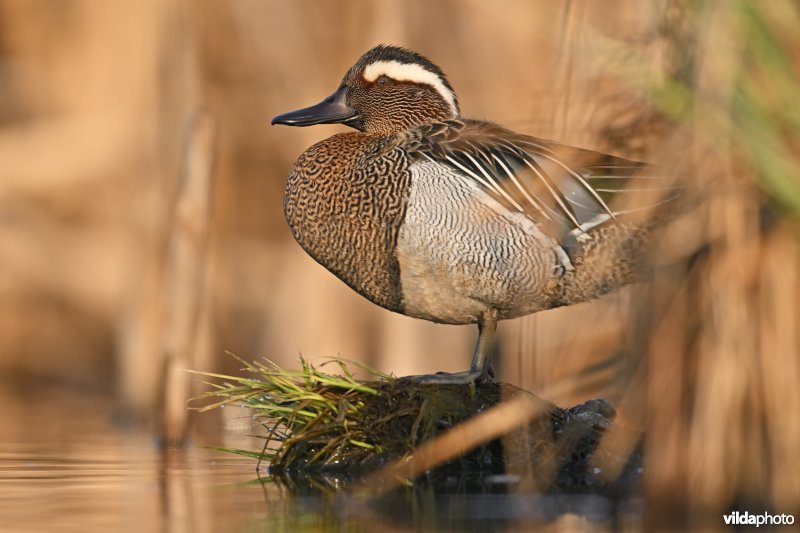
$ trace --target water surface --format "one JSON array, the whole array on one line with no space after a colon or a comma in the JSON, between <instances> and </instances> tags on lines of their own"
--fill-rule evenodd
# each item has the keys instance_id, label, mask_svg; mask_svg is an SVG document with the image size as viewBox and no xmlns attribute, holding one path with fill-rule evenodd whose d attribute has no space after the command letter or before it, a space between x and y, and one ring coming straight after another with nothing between
<instances>
[{"instance_id":1,"label":"water surface","mask_svg":"<svg viewBox=\"0 0 800 533\"><path fill-rule=\"evenodd\" d=\"M119 426L108 398L60 390L31 393L0 388L0 531L116 531L147 532L292 531L531 531L592 531L627 525L626 529L636 529L639 514L635 499L616 508L610 500L596 496L542 495L525 493L501 478L475 492L454 482L434 485L424 483L377 498L354 497L336 489L336 479L316 483L302 480L294 492L279 484L259 482L254 460L209 449L206 445L254 448L258 444L238 430L221 428L198 435L187 447L162 450L150 433ZM623 523L613 523L610 517L621 514L627 517Z\"/></svg>"}]
</instances>

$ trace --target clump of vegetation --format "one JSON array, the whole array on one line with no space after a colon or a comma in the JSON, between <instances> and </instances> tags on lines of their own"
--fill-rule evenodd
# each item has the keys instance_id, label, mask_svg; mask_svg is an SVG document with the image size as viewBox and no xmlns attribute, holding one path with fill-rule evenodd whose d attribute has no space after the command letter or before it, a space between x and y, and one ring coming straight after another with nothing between
<instances>
[{"instance_id":1,"label":"clump of vegetation","mask_svg":"<svg viewBox=\"0 0 800 533\"><path fill-rule=\"evenodd\" d=\"M273 478L293 487L314 480L330 484L359 480L364 487L391 487L400 480L407 483L425 473L429 481L448 483L457 478L459 486L482 487L486 475L500 473L527 480L541 491L600 492L613 486L626 490L637 485L640 454L613 457L598 447L601 436L613 425L614 409L606 400L592 400L565 410L511 385L492 381L463 385L421 384L383 374L360 364L334 359L325 364L335 365L341 374L337 375L320 370L301 358L299 370L285 370L268 361L251 363L238 358L247 375L240 377L203 373L217 380L209 384L213 389L195 400L213 400L199 410L204 411L227 405L247 406L268 431L262 451L224 450L267 461ZM616 480L606 479L598 466L616 461L627 471ZM349 364L367 371L372 378L363 382L352 375Z\"/></svg>"},{"instance_id":2,"label":"clump of vegetation","mask_svg":"<svg viewBox=\"0 0 800 533\"><path fill-rule=\"evenodd\" d=\"M199 410L204 411L226 405L240 405L251 409L254 417L267 428L266 442L261 452L229 450L269 462L271 473L289 473L342 468L365 471L411 454L418 445L500 401L502 385L495 383L482 383L470 386L452 385L423 385L395 378L354 362L348 363L367 371L374 379L362 382L354 377L347 363L337 359L329 361L342 373L338 375L322 371L301 358L300 370L285 370L268 361L251 363L238 358L247 374L242 377L203 373L219 381L208 383L213 389L195 400L210 399L214 401ZM502 460L496 446L488 445L474 451L458 461L499 467Z\"/></svg>"}]
</instances>

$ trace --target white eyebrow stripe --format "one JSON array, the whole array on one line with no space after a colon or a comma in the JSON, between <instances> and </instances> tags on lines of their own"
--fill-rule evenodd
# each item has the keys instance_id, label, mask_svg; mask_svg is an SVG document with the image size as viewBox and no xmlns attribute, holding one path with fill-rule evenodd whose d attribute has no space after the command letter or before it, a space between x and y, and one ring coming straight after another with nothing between
<instances>
[{"instance_id":1,"label":"white eyebrow stripe","mask_svg":"<svg viewBox=\"0 0 800 533\"><path fill-rule=\"evenodd\" d=\"M449 106L453 112L454 116L458 116L458 111L456 107L454 93L446 87L438 75L425 69L421 65L413 63L401 63L392 59L391 61L377 61L368 65L364 70L363 75L364 79L370 82L375 82L382 74L397 81L406 81L428 85L434 88L442 97Z\"/></svg>"}]
</instances>

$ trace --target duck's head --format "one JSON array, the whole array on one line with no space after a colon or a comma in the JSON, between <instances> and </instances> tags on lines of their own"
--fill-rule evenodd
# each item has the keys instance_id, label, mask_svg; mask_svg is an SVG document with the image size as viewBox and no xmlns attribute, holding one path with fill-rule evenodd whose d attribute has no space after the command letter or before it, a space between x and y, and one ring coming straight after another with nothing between
<instances>
[{"instance_id":1,"label":"duck's head","mask_svg":"<svg viewBox=\"0 0 800 533\"><path fill-rule=\"evenodd\" d=\"M338 89L317 105L276 116L271 123L295 126L307 126L319 124L342 123L365 132L386 134L403 131L422 124L455 118L460 115L456 95L442 70L422 55L400 47L384 45L379 45L365 53L346 73Z\"/></svg>"}]
</instances>

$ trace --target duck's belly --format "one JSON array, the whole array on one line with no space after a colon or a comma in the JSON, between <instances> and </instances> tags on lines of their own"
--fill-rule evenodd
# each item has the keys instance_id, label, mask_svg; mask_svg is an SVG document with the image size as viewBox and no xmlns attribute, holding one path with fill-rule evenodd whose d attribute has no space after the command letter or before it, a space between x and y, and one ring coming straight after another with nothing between
<instances>
[{"instance_id":1,"label":"duck's belly","mask_svg":"<svg viewBox=\"0 0 800 533\"><path fill-rule=\"evenodd\" d=\"M497 308L500 318L512 318L550 307L550 302L558 284L557 261L552 242L525 215L510 212L478 188L471 180L433 163L418 163L411 166L411 185L406 216L398 237L396 254L399 264L404 314L438 322L457 324L473 323L489 307Z\"/></svg>"}]
</instances>

